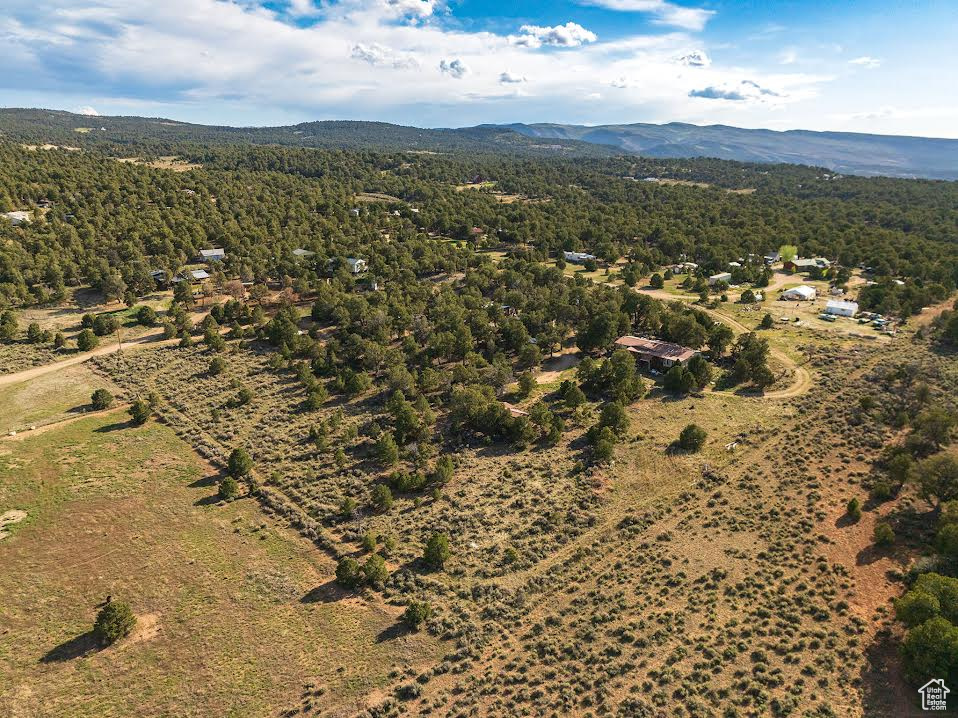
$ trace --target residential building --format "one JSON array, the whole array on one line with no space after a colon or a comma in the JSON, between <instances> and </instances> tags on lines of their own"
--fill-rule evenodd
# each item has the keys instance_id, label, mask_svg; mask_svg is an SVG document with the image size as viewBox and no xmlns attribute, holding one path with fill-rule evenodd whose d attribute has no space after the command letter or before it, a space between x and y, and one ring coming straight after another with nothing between
<instances>
[{"instance_id":1,"label":"residential building","mask_svg":"<svg viewBox=\"0 0 958 718\"><path fill-rule=\"evenodd\" d=\"M693 357L700 353L696 350L676 344L659 340L627 335L616 340L615 346L626 350L635 355L637 362L651 368L667 369L675 365L684 365Z\"/></svg>"},{"instance_id":2,"label":"residential building","mask_svg":"<svg viewBox=\"0 0 958 718\"><path fill-rule=\"evenodd\" d=\"M830 266L830 261L820 256L815 258L796 258L785 262L783 266L786 271L793 272L809 272L818 269L828 269Z\"/></svg>"},{"instance_id":3,"label":"residential building","mask_svg":"<svg viewBox=\"0 0 958 718\"><path fill-rule=\"evenodd\" d=\"M566 261L576 264L581 264L587 261L596 260L596 256L588 253L582 252L564 251L563 256Z\"/></svg>"},{"instance_id":4,"label":"residential building","mask_svg":"<svg viewBox=\"0 0 958 718\"><path fill-rule=\"evenodd\" d=\"M211 249L200 250L199 254L198 261L206 263L222 261L225 259L225 250L222 248L213 248Z\"/></svg>"}]
</instances>

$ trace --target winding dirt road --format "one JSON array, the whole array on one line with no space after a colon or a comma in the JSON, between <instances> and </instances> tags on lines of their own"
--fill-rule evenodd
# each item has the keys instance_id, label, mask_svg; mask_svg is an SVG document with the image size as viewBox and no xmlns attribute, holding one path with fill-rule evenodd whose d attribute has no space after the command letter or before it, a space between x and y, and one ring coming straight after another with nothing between
<instances>
[{"instance_id":1,"label":"winding dirt road","mask_svg":"<svg viewBox=\"0 0 958 718\"><path fill-rule=\"evenodd\" d=\"M789 356L777 349L770 348L769 355L793 372L794 379L791 385L783 389L765 392L762 396L769 399L787 399L796 397L806 392L811 386L811 375L806 367L796 362ZM679 301L687 303L696 301L699 297L688 295L675 295L663 290L659 290L648 288L635 289L639 293L664 301ZM727 325L737 334L747 333L753 331L739 321L714 310L702 307L695 307Z\"/></svg>"}]
</instances>

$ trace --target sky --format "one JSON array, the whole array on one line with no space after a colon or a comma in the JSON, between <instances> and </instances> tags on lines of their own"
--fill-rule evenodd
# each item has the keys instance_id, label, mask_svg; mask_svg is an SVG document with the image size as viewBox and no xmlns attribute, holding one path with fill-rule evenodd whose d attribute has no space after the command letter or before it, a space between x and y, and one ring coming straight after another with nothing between
<instances>
[{"instance_id":1,"label":"sky","mask_svg":"<svg viewBox=\"0 0 958 718\"><path fill-rule=\"evenodd\" d=\"M375 120L426 127L456 127L487 123L534 122L601 124L684 122L784 129L834 130L958 138L958 50L958 0L579 0L494 2L483 0L4 0L0 28L0 106L61 109L88 114L157 116L207 124L276 125L323 119Z\"/></svg>"}]
</instances>

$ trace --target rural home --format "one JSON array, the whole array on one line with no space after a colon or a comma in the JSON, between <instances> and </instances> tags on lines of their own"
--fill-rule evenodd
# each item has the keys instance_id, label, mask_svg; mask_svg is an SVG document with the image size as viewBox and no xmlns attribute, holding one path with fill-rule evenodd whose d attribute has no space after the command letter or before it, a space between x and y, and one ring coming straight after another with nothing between
<instances>
[{"instance_id":1,"label":"rural home","mask_svg":"<svg viewBox=\"0 0 958 718\"><path fill-rule=\"evenodd\" d=\"M782 293L781 298L785 300L796 301L811 301L815 300L817 296L817 292L815 288L805 285L800 285L800 286L789 289Z\"/></svg>"},{"instance_id":2,"label":"rural home","mask_svg":"<svg viewBox=\"0 0 958 718\"><path fill-rule=\"evenodd\" d=\"M2 216L9 220L11 224L15 226L31 222L32 217L32 213L28 211L12 211L4 213Z\"/></svg>"},{"instance_id":3,"label":"rural home","mask_svg":"<svg viewBox=\"0 0 958 718\"><path fill-rule=\"evenodd\" d=\"M826 303L825 313L833 315L848 317L853 317L858 313L859 307L858 303L853 301L835 300L830 300Z\"/></svg>"},{"instance_id":4,"label":"rural home","mask_svg":"<svg viewBox=\"0 0 958 718\"><path fill-rule=\"evenodd\" d=\"M732 274L728 272L723 272L710 276L708 280L709 285L713 286L721 282L724 282L728 284L731 283L732 278Z\"/></svg>"},{"instance_id":5,"label":"rural home","mask_svg":"<svg viewBox=\"0 0 958 718\"><path fill-rule=\"evenodd\" d=\"M595 255L583 252L564 251L563 256L566 261L576 264L580 264L592 260L596 260Z\"/></svg>"},{"instance_id":6,"label":"rural home","mask_svg":"<svg viewBox=\"0 0 958 718\"><path fill-rule=\"evenodd\" d=\"M311 257L315 255L315 252L301 248L297 248L292 251L292 255L297 258L307 257Z\"/></svg>"},{"instance_id":7,"label":"rural home","mask_svg":"<svg viewBox=\"0 0 958 718\"><path fill-rule=\"evenodd\" d=\"M693 357L699 354L698 351L676 344L659 340L627 335L619 338L615 343L616 347L625 349L635 355L638 363L644 364L650 368L656 368L667 369L677 364L684 365Z\"/></svg>"},{"instance_id":8,"label":"rural home","mask_svg":"<svg viewBox=\"0 0 958 718\"><path fill-rule=\"evenodd\" d=\"M207 263L212 262L223 261L225 258L225 250L221 248L212 248L214 249L200 250L199 254L198 261Z\"/></svg>"},{"instance_id":9,"label":"rural home","mask_svg":"<svg viewBox=\"0 0 958 718\"><path fill-rule=\"evenodd\" d=\"M824 258L818 257L814 258L797 258L785 262L783 266L786 271L793 272L809 272L818 269L828 269L830 266L830 261Z\"/></svg>"},{"instance_id":10,"label":"rural home","mask_svg":"<svg viewBox=\"0 0 958 718\"><path fill-rule=\"evenodd\" d=\"M678 273L693 272L698 269L698 264L691 262L683 262L671 265L669 268L673 273Z\"/></svg>"}]
</instances>

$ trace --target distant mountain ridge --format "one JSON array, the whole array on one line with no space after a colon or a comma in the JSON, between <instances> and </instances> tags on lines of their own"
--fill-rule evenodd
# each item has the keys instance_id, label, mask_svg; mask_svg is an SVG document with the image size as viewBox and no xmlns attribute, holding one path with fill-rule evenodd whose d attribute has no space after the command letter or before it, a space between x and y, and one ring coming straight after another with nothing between
<instances>
[{"instance_id":1,"label":"distant mountain ridge","mask_svg":"<svg viewBox=\"0 0 958 718\"><path fill-rule=\"evenodd\" d=\"M802 130L776 131L761 129L746 129L720 125L701 126L682 123L584 126L545 123L529 124L516 123L498 126L533 138L575 140L613 147L625 152L657 158L679 158L708 157L746 162L803 164L824 167L841 173L912 178L916 177L953 180L958 179L958 140L842 132L821 132Z\"/></svg>"},{"instance_id":2,"label":"distant mountain ridge","mask_svg":"<svg viewBox=\"0 0 958 718\"><path fill-rule=\"evenodd\" d=\"M551 139L546 141L493 125L455 129L427 129L367 121L315 121L277 127L240 127L204 125L159 118L128 116L90 116L55 110L11 108L0 108L0 137L25 143L107 148L113 151L119 146L137 144L153 145L159 152L166 146L187 142L203 144L247 144L363 150L499 153L546 157L566 156L601 157L622 154L619 150L608 146L574 140Z\"/></svg>"},{"instance_id":3,"label":"distant mountain ridge","mask_svg":"<svg viewBox=\"0 0 958 718\"><path fill-rule=\"evenodd\" d=\"M183 142L218 144L273 144L286 146L401 151L500 153L534 157L604 157L631 154L661 159L679 159L703 157L754 163L784 163L824 167L839 173L873 176L958 180L958 140L854 133L747 129L720 125L700 126L682 123L584 126L546 123L531 124L479 125L474 127L425 129L370 121L317 121L277 127L238 127L203 125L158 118L90 116L52 110L0 108L0 137L25 143L110 147L112 151L126 144L151 144L157 149Z\"/></svg>"}]
</instances>

